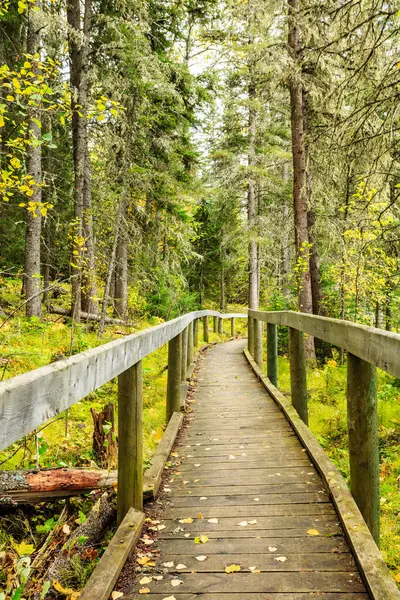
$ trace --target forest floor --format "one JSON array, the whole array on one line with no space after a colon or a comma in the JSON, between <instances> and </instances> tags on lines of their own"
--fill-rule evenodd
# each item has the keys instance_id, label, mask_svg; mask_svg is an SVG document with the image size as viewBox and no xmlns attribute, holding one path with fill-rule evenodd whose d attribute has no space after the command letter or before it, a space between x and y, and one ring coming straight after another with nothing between
<instances>
[{"instance_id":1,"label":"forest floor","mask_svg":"<svg viewBox=\"0 0 400 600\"><path fill-rule=\"evenodd\" d=\"M381 500L381 551L397 583L400 584L400 380L378 369L378 396L379 428ZM328 455L333 460L349 484L349 460L347 444L346 377L346 367L339 364L339 356L333 356L322 368L308 366L307 377L309 396L309 426ZM290 394L289 360L285 357L279 357L278 387L286 395Z\"/></svg>"}]
</instances>

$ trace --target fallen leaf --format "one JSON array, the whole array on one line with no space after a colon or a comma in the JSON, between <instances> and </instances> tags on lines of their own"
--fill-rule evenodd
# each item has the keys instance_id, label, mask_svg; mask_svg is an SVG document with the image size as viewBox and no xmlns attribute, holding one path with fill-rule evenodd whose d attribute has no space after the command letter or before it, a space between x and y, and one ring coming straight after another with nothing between
<instances>
[{"instance_id":1,"label":"fallen leaf","mask_svg":"<svg viewBox=\"0 0 400 600\"><path fill-rule=\"evenodd\" d=\"M253 500L257 502L259 501L259 498L254 498Z\"/></svg>"},{"instance_id":2,"label":"fallen leaf","mask_svg":"<svg viewBox=\"0 0 400 600\"><path fill-rule=\"evenodd\" d=\"M156 575L158 576L153 576L153 579L159 581L163 579L163 576L161 575Z\"/></svg>"},{"instance_id":3,"label":"fallen leaf","mask_svg":"<svg viewBox=\"0 0 400 600\"><path fill-rule=\"evenodd\" d=\"M139 594L146 594L150 593L150 589L147 587L143 588L142 587L139 591Z\"/></svg>"},{"instance_id":4,"label":"fallen leaf","mask_svg":"<svg viewBox=\"0 0 400 600\"><path fill-rule=\"evenodd\" d=\"M170 562L168 562L162 563L162 566L168 568L172 568L174 566L174 562L172 561Z\"/></svg>"},{"instance_id":5,"label":"fallen leaf","mask_svg":"<svg viewBox=\"0 0 400 600\"><path fill-rule=\"evenodd\" d=\"M146 565L151 559L148 557L144 556L144 557L137 558L136 562L141 565Z\"/></svg>"},{"instance_id":6,"label":"fallen leaf","mask_svg":"<svg viewBox=\"0 0 400 600\"><path fill-rule=\"evenodd\" d=\"M202 535L194 538L194 543L197 544L204 544L208 542L209 540L209 539L206 535Z\"/></svg>"},{"instance_id":7,"label":"fallen leaf","mask_svg":"<svg viewBox=\"0 0 400 600\"><path fill-rule=\"evenodd\" d=\"M247 568L251 571L255 571L256 570L256 566L250 566Z\"/></svg>"},{"instance_id":8,"label":"fallen leaf","mask_svg":"<svg viewBox=\"0 0 400 600\"><path fill-rule=\"evenodd\" d=\"M206 560L207 558L207 556L201 555L199 556L194 557L200 562L202 562Z\"/></svg>"},{"instance_id":9,"label":"fallen leaf","mask_svg":"<svg viewBox=\"0 0 400 600\"><path fill-rule=\"evenodd\" d=\"M160 531L166 528L166 525L164 524L160 524L162 525L158 525L157 529Z\"/></svg>"},{"instance_id":10,"label":"fallen leaf","mask_svg":"<svg viewBox=\"0 0 400 600\"><path fill-rule=\"evenodd\" d=\"M238 565L233 564L229 566L228 565L225 569L225 572L229 574L232 573L237 572L241 570L241 567Z\"/></svg>"},{"instance_id":11,"label":"fallen leaf","mask_svg":"<svg viewBox=\"0 0 400 600\"><path fill-rule=\"evenodd\" d=\"M250 525L258 523L256 522L258 521L254 519L248 522Z\"/></svg>"},{"instance_id":12,"label":"fallen leaf","mask_svg":"<svg viewBox=\"0 0 400 600\"><path fill-rule=\"evenodd\" d=\"M307 534L311 536L317 536L319 535L319 531L315 529L311 529L307 531Z\"/></svg>"},{"instance_id":13,"label":"fallen leaf","mask_svg":"<svg viewBox=\"0 0 400 600\"><path fill-rule=\"evenodd\" d=\"M177 599L173 596L168 596L170 597L166 597L161 600L175 600Z\"/></svg>"},{"instance_id":14,"label":"fallen leaf","mask_svg":"<svg viewBox=\"0 0 400 600\"><path fill-rule=\"evenodd\" d=\"M201 512L199 512L197 516L197 520L198 518L199 520L203 519L203 516Z\"/></svg>"},{"instance_id":15,"label":"fallen leaf","mask_svg":"<svg viewBox=\"0 0 400 600\"><path fill-rule=\"evenodd\" d=\"M277 548L275 547L268 547L268 550L271 552L276 552L277 550Z\"/></svg>"},{"instance_id":16,"label":"fallen leaf","mask_svg":"<svg viewBox=\"0 0 400 600\"><path fill-rule=\"evenodd\" d=\"M152 577L151 577L146 576L141 579L140 579L139 583L142 585L144 585L148 584L152 582Z\"/></svg>"},{"instance_id":17,"label":"fallen leaf","mask_svg":"<svg viewBox=\"0 0 400 600\"><path fill-rule=\"evenodd\" d=\"M229 458L231 460L236 459L236 456L232 455L230 455Z\"/></svg>"},{"instance_id":18,"label":"fallen leaf","mask_svg":"<svg viewBox=\"0 0 400 600\"><path fill-rule=\"evenodd\" d=\"M218 519L216 518L212 518L207 520L209 521L207 522L214 524L218 524Z\"/></svg>"},{"instance_id":19,"label":"fallen leaf","mask_svg":"<svg viewBox=\"0 0 400 600\"><path fill-rule=\"evenodd\" d=\"M174 587L176 587L182 584L183 582L184 581L177 579L175 579L171 581L171 585Z\"/></svg>"},{"instance_id":20,"label":"fallen leaf","mask_svg":"<svg viewBox=\"0 0 400 600\"><path fill-rule=\"evenodd\" d=\"M62 530L66 535L69 535L70 533L70 526L69 528L68 524L64 524Z\"/></svg>"},{"instance_id":21,"label":"fallen leaf","mask_svg":"<svg viewBox=\"0 0 400 600\"><path fill-rule=\"evenodd\" d=\"M181 563L177 565L176 568L176 569L183 570L181 569L186 569L187 567L187 566Z\"/></svg>"},{"instance_id":22,"label":"fallen leaf","mask_svg":"<svg viewBox=\"0 0 400 600\"><path fill-rule=\"evenodd\" d=\"M240 521L242 522L238 523L238 526L245 527L249 524L248 523L247 521Z\"/></svg>"},{"instance_id":23,"label":"fallen leaf","mask_svg":"<svg viewBox=\"0 0 400 600\"><path fill-rule=\"evenodd\" d=\"M112 600L116 600L124 595L123 594L123 593L119 591L113 591L111 595L112 599Z\"/></svg>"},{"instance_id":24,"label":"fallen leaf","mask_svg":"<svg viewBox=\"0 0 400 600\"><path fill-rule=\"evenodd\" d=\"M202 465L198 463L199 464L194 464L195 467L198 467Z\"/></svg>"},{"instance_id":25,"label":"fallen leaf","mask_svg":"<svg viewBox=\"0 0 400 600\"><path fill-rule=\"evenodd\" d=\"M274 557L274 560L278 561L283 563L284 562L287 560L287 557L281 556L277 557Z\"/></svg>"},{"instance_id":26,"label":"fallen leaf","mask_svg":"<svg viewBox=\"0 0 400 600\"><path fill-rule=\"evenodd\" d=\"M206 497L200 497L200 501L203 501L209 499Z\"/></svg>"},{"instance_id":27,"label":"fallen leaf","mask_svg":"<svg viewBox=\"0 0 400 600\"><path fill-rule=\"evenodd\" d=\"M193 523L193 518L185 518L178 521L181 523L188 524Z\"/></svg>"}]
</instances>

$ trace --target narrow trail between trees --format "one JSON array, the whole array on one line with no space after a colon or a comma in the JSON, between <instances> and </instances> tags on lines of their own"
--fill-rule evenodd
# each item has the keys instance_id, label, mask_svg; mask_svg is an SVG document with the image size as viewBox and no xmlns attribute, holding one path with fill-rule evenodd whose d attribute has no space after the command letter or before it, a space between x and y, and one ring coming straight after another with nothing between
<instances>
[{"instance_id":1,"label":"narrow trail between trees","mask_svg":"<svg viewBox=\"0 0 400 600\"><path fill-rule=\"evenodd\" d=\"M171 456L171 475L164 487L164 495L169 498L161 514L157 541L150 549L158 548L160 553L152 567L146 568L124 596L133 600L145 597L151 600L193 600L200 597L209 600L366 600L369 596L364 585L332 502L314 465L283 413L252 372L243 354L245 341L238 340L215 346L204 356L198 376L198 387L193 399L187 427L180 437Z\"/></svg>"}]
</instances>

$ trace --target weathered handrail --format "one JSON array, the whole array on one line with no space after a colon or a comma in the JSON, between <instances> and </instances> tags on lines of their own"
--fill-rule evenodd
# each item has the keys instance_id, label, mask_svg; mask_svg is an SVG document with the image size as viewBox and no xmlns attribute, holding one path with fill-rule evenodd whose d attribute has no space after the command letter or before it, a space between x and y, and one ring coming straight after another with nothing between
<instances>
[{"instance_id":1,"label":"weathered handrail","mask_svg":"<svg viewBox=\"0 0 400 600\"><path fill-rule=\"evenodd\" d=\"M180 393L181 383L186 377L187 368L194 359L194 347L198 342L198 326L201 319L204 329L204 341L208 342L208 317L212 316L222 323L222 319L248 318L246 314L237 313L223 314L209 309L190 313L154 327L125 337L29 372L22 374L0 383L0 450L4 449L31 432L54 416L62 412L112 379L118 377L119 418L118 485L118 519L120 523L131 506L141 510L143 500L142 481L142 436L141 431L142 409L142 358L169 342L168 363L168 380L166 410L168 422L175 411L180 412Z\"/></svg>"},{"instance_id":2,"label":"weathered handrail","mask_svg":"<svg viewBox=\"0 0 400 600\"><path fill-rule=\"evenodd\" d=\"M304 333L344 349L348 351L347 370L347 412L351 489L352 494L376 542L379 543L380 502L379 478L378 419L376 381L376 366L400 378L400 335L375 328L345 321L289 311L269 312L249 310L249 350L257 363L262 369L262 322L267 322L267 374L272 383L277 387L277 325L289 327L289 354L292 404L304 422L308 422L306 363L304 344Z\"/></svg>"}]
</instances>

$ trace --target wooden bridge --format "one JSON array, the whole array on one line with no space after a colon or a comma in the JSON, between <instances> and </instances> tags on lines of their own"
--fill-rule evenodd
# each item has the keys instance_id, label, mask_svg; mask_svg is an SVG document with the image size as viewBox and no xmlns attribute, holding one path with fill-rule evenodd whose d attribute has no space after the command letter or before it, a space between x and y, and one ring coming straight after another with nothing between
<instances>
[{"instance_id":1,"label":"wooden bridge","mask_svg":"<svg viewBox=\"0 0 400 600\"><path fill-rule=\"evenodd\" d=\"M154 558L141 574L124 583L124 597L132 600L145 596L153 600L220 600L399 600L400 594L379 552L379 471L376 384L376 365L400 378L400 335L351 323L285 311L273 313L248 310L248 348L243 340L234 340L209 348L199 365L197 388L194 397L185 404L185 383L193 371L200 326L207 344L209 316L214 318L214 330L221 331L224 319L230 319L230 333L234 336L236 319L247 315L225 315L211 311L200 311L0 383L0 449L3 449L116 376L119 382L118 530L82 594L81 599L107 600L126 560L141 535L144 522L143 498L155 498L161 485L161 505L157 504L161 526L150 549ZM304 332L348 351L348 428L352 493L308 428ZM143 481L141 418L142 402L141 359L168 342L167 429ZM277 326L289 327L291 387L291 403L277 390ZM267 377L263 373L263 323L267 323ZM170 469L163 469L170 455ZM182 408L188 413L183 425Z\"/></svg>"}]
</instances>

